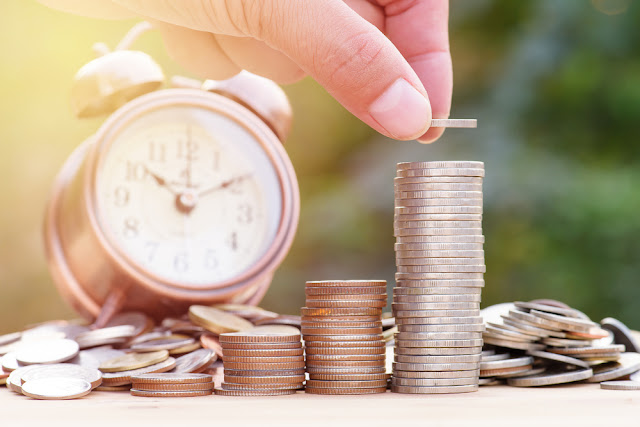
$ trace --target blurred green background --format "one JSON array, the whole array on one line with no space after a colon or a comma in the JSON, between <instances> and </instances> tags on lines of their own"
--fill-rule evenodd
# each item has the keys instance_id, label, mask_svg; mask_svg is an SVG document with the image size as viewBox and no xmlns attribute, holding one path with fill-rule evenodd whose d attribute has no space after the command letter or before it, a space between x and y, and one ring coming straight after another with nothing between
<instances>
[{"instance_id":1,"label":"blurred green background","mask_svg":"<svg viewBox=\"0 0 640 427\"><path fill-rule=\"evenodd\" d=\"M282 312L297 313L304 300L304 281L332 278L385 278L392 288L395 268L392 231L393 209L393 180L396 162L449 159L481 160L486 162L484 231L487 269L483 305L512 300L556 298L584 311L595 320L611 315L640 329L640 47L640 2L625 0L561 1L553 0L452 0L450 24L455 83L452 117L478 117L478 130L449 130L439 142L428 147L414 142L397 142L381 137L349 114L309 78L285 88L295 109L294 129L286 146L298 173L302 195L302 215L297 237L288 259L277 274L262 306ZM33 322L75 316L58 295L46 268L41 232L44 208L54 175L72 149L98 128L102 120L77 120L69 109L70 85L77 69L92 58L91 45L98 40L114 46L133 23L91 20L50 10L30 0L0 1L2 53L0 83L0 333L15 330ZM185 73L167 58L158 35L150 33L135 46L155 56L168 75Z\"/></svg>"}]
</instances>

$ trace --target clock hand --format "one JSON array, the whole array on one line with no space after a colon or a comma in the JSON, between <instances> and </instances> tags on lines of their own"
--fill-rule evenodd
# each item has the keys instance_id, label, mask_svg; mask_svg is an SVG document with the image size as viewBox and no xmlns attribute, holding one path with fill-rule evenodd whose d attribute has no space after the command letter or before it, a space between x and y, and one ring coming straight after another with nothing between
<instances>
[{"instance_id":1,"label":"clock hand","mask_svg":"<svg viewBox=\"0 0 640 427\"><path fill-rule=\"evenodd\" d=\"M232 184L240 182L248 178L253 174L248 173L247 174L241 175L222 182L221 184L209 188L198 193L198 198L226 188L232 185Z\"/></svg>"},{"instance_id":2,"label":"clock hand","mask_svg":"<svg viewBox=\"0 0 640 427\"><path fill-rule=\"evenodd\" d=\"M146 173L150 175L158 185L165 188L173 194L177 196L179 194L176 190L171 187L165 179L151 171L145 166L144 165Z\"/></svg>"}]
</instances>

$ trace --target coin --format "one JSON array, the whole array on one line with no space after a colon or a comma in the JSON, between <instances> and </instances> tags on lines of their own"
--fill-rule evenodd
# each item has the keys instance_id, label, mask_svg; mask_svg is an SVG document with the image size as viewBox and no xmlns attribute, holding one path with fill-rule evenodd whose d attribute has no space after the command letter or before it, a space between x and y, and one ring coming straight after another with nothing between
<instances>
[{"instance_id":1,"label":"coin","mask_svg":"<svg viewBox=\"0 0 640 427\"><path fill-rule=\"evenodd\" d=\"M33 380L45 378L76 378L84 380L90 383L93 390L102 383L102 375L99 370L87 368L80 366L66 363L68 364L59 364L43 365L24 373L21 377L22 384L23 383Z\"/></svg>"},{"instance_id":2,"label":"coin","mask_svg":"<svg viewBox=\"0 0 640 427\"><path fill-rule=\"evenodd\" d=\"M302 348L302 344L299 340L298 342L271 343L254 343L256 342L248 343L225 343L224 349L247 349L251 350L256 349L293 349Z\"/></svg>"},{"instance_id":3,"label":"coin","mask_svg":"<svg viewBox=\"0 0 640 427\"><path fill-rule=\"evenodd\" d=\"M462 302L409 302L405 303L397 302L392 302L392 309L396 311L401 310L470 310L479 309L479 302Z\"/></svg>"},{"instance_id":4,"label":"coin","mask_svg":"<svg viewBox=\"0 0 640 427\"><path fill-rule=\"evenodd\" d=\"M466 280L471 280L475 281L484 279L484 273L464 273L460 272L440 273L409 273L397 272L395 275L397 283L400 285L405 286L412 281L439 280L445 281ZM440 286L446 287L449 286L445 283Z\"/></svg>"},{"instance_id":5,"label":"coin","mask_svg":"<svg viewBox=\"0 0 640 427\"><path fill-rule=\"evenodd\" d=\"M164 350L159 350L159 351L144 353L131 353L103 362L99 368L102 372L116 372L132 370L141 368L162 362L169 357L168 351Z\"/></svg>"},{"instance_id":6,"label":"coin","mask_svg":"<svg viewBox=\"0 0 640 427\"><path fill-rule=\"evenodd\" d=\"M20 332L13 332L15 333L10 333L3 335L0 336L0 346L5 346L14 342L16 342L20 340L22 333Z\"/></svg>"},{"instance_id":7,"label":"coin","mask_svg":"<svg viewBox=\"0 0 640 427\"><path fill-rule=\"evenodd\" d=\"M379 296L386 295L386 286L364 287L311 287L307 286L304 293L308 296L325 296L342 295L349 296L372 295L377 295Z\"/></svg>"},{"instance_id":8,"label":"coin","mask_svg":"<svg viewBox=\"0 0 640 427\"><path fill-rule=\"evenodd\" d=\"M131 377L147 373L157 373L171 371L175 366L175 359L171 357L159 363L141 368L131 370L116 372L103 372L103 385L108 386L115 386L129 384L131 383Z\"/></svg>"},{"instance_id":9,"label":"coin","mask_svg":"<svg viewBox=\"0 0 640 427\"><path fill-rule=\"evenodd\" d=\"M397 163L397 170L400 171L402 170L444 168L475 168L484 169L484 162L476 161L425 161L423 162L403 162ZM447 122L454 121L455 119L433 119L437 122ZM475 121L475 119L467 119L471 121ZM466 119L456 119L458 120L468 120ZM432 122L432 127L436 126Z\"/></svg>"},{"instance_id":10,"label":"coin","mask_svg":"<svg viewBox=\"0 0 640 427\"><path fill-rule=\"evenodd\" d=\"M393 298L394 304L420 304L425 303L429 304L438 303L466 303L479 304L481 297L477 294L464 294L452 295L441 294L437 295L394 295Z\"/></svg>"},{"instance_id":11,"label":"coin","mask_svg":"<svg viewBox=\"0 0 640 427\"><path fill-rule=\"evenodd\" d=\"M21 394L22 376L23 375L31 370L39 367L41 365L29 365L27 366L18 368L18 369L11 371L9 375L6 380L6 385L8 389L15 393Z\"/></svg>"},{"instance_id":12,"label":"coin","mask_svg":"<svg viewBox=\"0 0 640 427\"><path fill-rule=\"evenodd\" d=\"M176 358L176 365L173 372L182 373L196 373L200 372L217 359L217 356L215 352L209 349L199 349L195 351Z\"/></svg>"},{"instance_id":13,"label":"coin","mask_svg":"<svg viewBox=\"0 0 640 427\"><path fill-rule=\"evenodd\" d=\"M408 355L396 354L394 361L402 363L427 364L436 364L459 363L471 363L480 362L481 358L480 353L465 355Z\"/></svg>"},{"instance_id":14,"label":"coin","mask_svg":"<svg viewBox=\"0 0 640 427\"><path fill-rule=\"evenodd\" d=\"M566 364L585 368L589 368L589 365L585 362L581 360L567 356L562 355L548 352L540 351L528 351L527 353L528 355L543 359Z\"/></svg>"},{"instance_id":15,"label":"coin","mask_svg":"<svg viewBox=\"0 0 640 427\"><path fill-rule=\"evenodd\" d=\"M106 323L105 327L124 326L133 326L134 328L133 334L136 336L140 335L153 329L154 323L152 319L142 312L131 311L116 314Z\"/></svg>"},{"instance_id":16,"label":"coin","mask_svg":"<svg viewBox=\"0 0 640 427\"><path fill-rule=\"evenodd\" d=\"M410 169L397 170L397 176L400 177L429 176L463 176L484 177L485 173L484 168L431 168L425 169L414 168Z\"/></svg>"},{"instance_id":17,"label":"coin","mask_svg":"<svg viewBox=\"0 0 640 427\"><path fill-rule=\"evenodd\" d=\"M278 355L273 357L265 356L258 356L260 357L252 356L247 357L245 356L224 356L224 364L233 363L290 363L304 361L304 357L302 355L298 356L284 356Z\"/></svg>"},{"instance_id":18,"label":"coin","mask_svg":"<svg viewBox=\"0 0 640 427\"><path fill-rule=\"evenodd\" d=\"M482 361L493 361L509 359L511 354L507 353L501 353L497 354L494 352L487 354L484 350L482 353Z\"/></svg>"},{"instance_id":19,"label":"coin","mask_svg":"<svg viewBox=\"0 0 640 427\"><path fill-rule=\"evenodd\" d=\"M255 327L252 323L236 315L211 307L199 305L192 305L189 309L189 318L196 324L203 327L209 331L218 334L244 331Z\"/></svg>"},{"instance_id":20,"label":"coin","mask_svg":"<svg viewBox=\"0 0 640 427\"><path fill-rule=\"evenodd\" d=\"M382 329L383 327L382 321L368 322L346 321L306 321L302 323L305 328L347 328L378 328Z\"/></svg>"},{"instance_id":21,"label":"coin","mask_svg":"<svg viewBox=\"0 0 640 427\"><path fill-rule=\"evenodd\" d=\"M393 377L398 378L427 379L442 379L461 378L478 377L479 373L479 369L462 371L403 371L396 368L393 373Z\"/></svg>"},{"instance_id":22,"label":"coin","mask_svg":"<svg viewBox=\"0 0 640 427\"><path fill-rule=\"evenodd\" d=\"M481 371L488 370L492 370L510 368L532 365L534 361L532 357L527 356L525 357L509 358L509 359L489 361L481 361L480 366Z\"/></svg>"},{"instance_id":23,"label":"coin","mask_svg":"<svg viewBox=\"0 0 640 427\"><path fill-rule=\"evenodd\" d=\"M224 349L224 356L258 357L291 356L301 356L304 354L304 350L301 348L298 349L282 349L270 350L272 349L262 350L258 349L256 350L250 349L246 350L230 349Z\"/></svg>"},{"instance_id":24,"label":"coin","mask_svg":"<svg viewBox=\"0 0 640 427\"><path fill-rule=\"evenodd\" d=\"M396 199L432 199L436 198L440 199L476 199L474 198L482 199L483 194L482 191L447 191L429 190L407 191L399 191L396 186L395 193Z\"/></svg>"},{"instance_id":25,"label":"coin","mask_svg":"<svg viewBox=\"0 0 640 427\"><path fill-rule=\"evenodd\" d=\"M599 347L593 347L589 346L573 348L553 348L549 349L550 352L567 355L575 355L596 354L606 352L612 352L616 353L625 351L625 346L616 344L614 345Z\"/></svg>"},{"instance_id":26,"label":"coin","mask_svg":"<svg viewBox=\"0 0 640 427\"><path fill-rule=\"evenodd\" d=\"M534 366L530 364L521 366L505 368L488 369L480 370L480 376L485 377L498 377L500 378L519 377L529 376L528 375L533 367Z\"/></svg>"},{"instance_id":27,"label":"coin","mask_svg":"<svg viewBox=\"0 0 640 427\"><path fill-rule=\"evenodd\" d=\"M406 286L412 283L408 281L399 281L397 286L393 291L394 297L405 295L422 295L441 296L464 295L473 295L473 298L479 298L485 281L479 280L446 281L433 281L434 286L430 286L416 282L416 286ZM454 286L462 282L464 282L464 286Z\"/></svg>"},{"instance_id":28,"label":"coin","mask_svg":"<svg viewBox=\"0 0 640 427\"><path fill-rule=\"evenodd\" d=\"M432 235L424 236L418 235L396 236L396 245L419 244L479 244L484 243L485 239L480 230L480 234L468 235ZM478 229L474 229L474 233L476 234Z\"/></svg>"},{"instance_id":29,"label":"coin","mask_svg":"<svg viewBox=\"0 0 640 427\"><path fill-rule=\"evenodd\" d=\"M342 322L378 322L382 319L380 313L375 315L355 316L346 315L324 316L302 316L301 321L301 325L311 322L324 322L331 323L342 324Z\"/></svg>"},{"instance_id":30,"label":"coin","mask_svg":"<svg viewBox=\"0 0 640 427\"><path fill-rule=\"evenodd\" d=\"M159 384L186 384L205 383L209 383L214 380L211 375L199 373L182 373L167 372L163 373L152 373L136 375L131 377L132 382L136 384L144 384L148 383Z\"/></svg>"},{"instance_id":31,"label":"coin","mask_svg":"<svg viewBox=\"0 0 640 427\"><path fill-rule=\"evenodd\" d=\"M362 287L366 286L381 287L386 287L386 280L341 280L335 281L329 280L327 281L307 281L306 284L307 287Z\"/></svg>"},{"instance_id":32,"label":"coin","mask_svg":"<svg viewBox=\"0 0 640 427\"><path fill-rule=\"evenodd\" d=\"M396 318L396 323L399 325L409 324L414 325L447 325L470 324L477 324L482 321L479 316L471 317L467 316L459 317L452 316L454 317L420 317L400 318Z\"/></svg>"},{"instance_id":33,"label":"coin","mask_svg":"<svg viewBox=\"0 0 640 427\"><path fill-rule=\"evenodd\" d=\"M267 325L281 325L300 326L300 316L294 315L281 315L275 318L266 318L254 320L253 322L256 326Z\"/></svg>"},{"instance_id":34,"label":"coin","mask_svg":"<svg viewBox=\"0 0 640 427\"><path fill-rule=\"evenodd\" d=\"M131 345L131 349L140 352L149 352L161 350L171 350L186 346L194 343L194 339L190 337L182 335L169 335L169 336L157 338Z\"/></svg>"},{"instance_id":35,"label":"coin","mask_svg":"<svg viewBox=\"0 0 640 427\"><path fill-rule=\"evenodd\" d=\"M482 183L404 183L394 182L394 190L397 192L426 191L482 191Z\"/></svg>"},{"instance_id":36,"label":"coin","mask_svg":"<svg viewBox=\"0 0 640 427\"><path fill-rule=\"evenodd\" d=\"M373 307L384 308L387 304L386 299L377 299L379 300L361 298L360 300L349 301L343 300L316 300L307 298L306 305L309 308L352 308Z\"/></svg>"},{"instance_id":37,"label":"coin","mask_svg":"<svg viewBox=\"0 0 640 427\"><path fill-rule=\"evenodd\" d=\"M468 206L483 207L483 199L473 197L471 198L406 198L402 199L396 198L395 201L396 206L413 207L422 207L429 206L433 207L454 206Z\"/></svg>"},{"instance_id":38,"label":"coin","mask_svg":"<svg viewBox=\"0 0 640 427\"><path fill-rule=\"evenodd\" d=\"M593 376L593 371L590 369L581 369L583 370L578 370L559 372L553 372L520 378L511 378L507 380L508 385L519 387L529 387L542 386L567 383L585 380L587 380Z\"/></svg>"},{"instance_id":39,"label":"coin","mask_svg":"<svg viewBox=\"0 0 640 427\"><path fill-rule=\"evenodd\" d=\"M415 266L450 265L470 265L475 266L479 265L484 266L484 260L481 258L415 258L404 258L396 257L396 266Z\"/></svg>"},{"instance_id":40,"label":"coin","mask_svg":"<svg viewBox=\"0 0 640 427\"><path fill-rule=\"evenodd\" d=\"M126 384L128 385L116 386L100 386L95 389L97 391L117 392L121 392L124 391L129 392L131 388L131 384Z\"/></svg>"},{"instance_id":41,"label":"coin","mask_svg":"<svg viewBox=\"0 0 640 427\"><path fill-rule=\"evenodd\" d=\"M474 362L468 363L413 363L393 362L393 370L408 371L418 371L422 372L427 371L468 371L477 369L478 364Z\"/></svg>"},{"instance_id":42,"label":"coin","mask_svg":"<svg viewBox=\"0 0 640 427\"><path fill-rule=\"evenodd\" d=\"M341 342L348 342L359 341L363 342L370 341L378 341L382 340L382 334L371 334L369 335L305 335L305 343L308 344L314 342L330 342L334 343Z\"/></svg>"},{"instance_id":43,"label":"coin","mask_svg":"<svg viewBox=\"0 0 640 427\"><path fill-rule=\"evenodd\" d=\"M483 210L482 206L396 206L394 210L395 214L482 214Z\"/></svg>"},{"instance_id":44,"label":"coin","mask_svg":"<svg viewBox=\"0 0 640 427\"><path fill-rule=\"evenodd\" d=\"M329 395L351 395L372 394L385 393L387 390L386 384L384 387L372 388L355 388L351 387L343 388L324 388L306 387L305 392L310 394Z\"/></svg>"},{"instance_id":45,"label":"coin","mask_svg":"<svg viewBox=\"0 0 640 427\"><path fill-rule=\"evenodd\" d=\"M462 340L481 339L483 333L479 332L400 332L395 335L395 340L405 341L416 340L420 341L441 340Z\"/></svg>"},{"instance_id":46,"label":"coin","mask_svg":"<svg viewBox=\"0 0 640 427\"><path fill-rule=\"evenodd\" d=\"M386 373L381 373L379 374L314 374L313 377L314 380L323 381L367 381L384 380L385 382L390 379L391 375Z\"/></svg>"},{"instance_id":47,"label":"coin","mask_svg":"<svg viewBox=\"0 0 640 427\"><path fill-rule=\"evenodd\" d=\"M258 318L274 318L278 317L278 313L272 312L256 306L252 305L241 304L227 303L222 304L217 304L212 306L212 307L226 312L231 313L237 316L250 320Z\"/></svg>"},{"instance_id":48,"label":"coin","mask_svg":"<svg viewBox=\"0 0 640 427\"><path fill-rule=\"evenodd\" d=\"M227 390L296 390L304 388L303 382L289 383L267 383L269 384L253 383L248 384L240 383L231 383L221 382L221 388Z\"/></svg>"},{"instance_id":49,"label":"coin","mask_svg":"<svg viewBox=\"0 0 640 427\"><path fill-rule=\"evenodd\" d=\"M438 394L461 393L477 391L478 387L477 383L472 385L446 386L400 386L392 385L391 391L396 393L417 394Z\"/></svg>"},{"instance_id":50,"label":"coin","mask_svg":"<svg viewBox=\"0 0 640 427\"><path fill-rule=\"evenodd\" d=\"M385 365L384 355L376 355L383 357L379 357L375 360L349 360L339 359L337 355L335 359L327 360L320 360L314 359L319 356L313 356L315 358L310 361L307 357L307 367L315 367L320 368L325 367L330 368L334 367L338 368L345 367L380 367Z\"/></svg>"},{"instance_id":51,"label":"coin","mask_svg":"<svg viewBox=\"0 0 640 427\"><path fill-rule=\"evenodd\" d=\"M484 337L484 343L514 349L529 351L544 350L546 346L543 344L538 344L523 342L514 341L503 339L497 339L489 337Z\"/></svg>"},{"instance_id":52,"label":"coin","mask_svg":"<svg viewBox=\"0 0 640 427\"><path fill-rule=\"evenodd\" d=\"M628 352L629 353L622 353L619 361L596 366L593 369L593 376L586 381L588 382L600 382L618 379L636 372L640 371L640 354Z\"/></svg>"},{"instance_id":53,"label":"coin","mask_svg":"<svg viewBox=\"0 0 640 427\"><path fill-rule=\"evenodd\" d=\"M615 343L624 345L628 352L640 352L640 345L635 338L627 326L620 321L611 317L608 317L600 321L600 324L603 329L613 332Z\"/></svg>"},{"instance_id":54,"label":"coin","mask_svg":"<svg viewBox=\"0 0 640 427\"><path fill-rule=\"evenodd\" d=\"M640 382L632 381L607 381L600 383L600 388L607 390L640 390Z\"/></svg>"},{"instance_id":55,"label":"coin","mask_svg":"<svg viewBox=\"0 0 640 427\"><path fill-rule=\"evenodd\" d=\"M397 243L393 246L396 252L409 252L416 251L421 252L444 251L483 251L483 243L481 242L474 243L456 242L436 242L432 243L426 242L422 243L418 242L419 243Z\"/></svg>"},{"instance_id":56,"label":"coin","mask_svg":"<svg viewBox=\"0 0 640 427\"><path fill-rule=\"evenodd\" d=\"M304 316L332 317L337 316L380 316L381 312L381 308L314 308L302 307L301 312L304 320Z\"/></svg>"},{"instance_id":57,"label":"coin","mask_svg":"<svg viewBox=\"0 0 640 427\"><path fill-rule=\"evenodd\" d=\"M68 339L46 339L46 340L23 343L15 353L15 357L18 362L24 365L59 363L72 359L79 353L79 346L76 341Z\"/></svg>"},{"instance_id":58,"label":"coin","mask_svg":"<svg viewBox=\"0 0 640 427\"><path fill-rule=\"evenodd\" d=\"M396 377L392 379L392 386L424 387L435 386L447 386L470 385L477 385L479 380L478 376L476 375L466 378L449 378L451 379L443 378L440 379L436 378L406 378Z\"/></svg>"},{"instance_id":59,"label":"coin","mask_svg":"<svg viewBox=\"0 0 640 427\"><path fill-rule=\"evenodd\" d=\"M381 380L356 380L346 381L336 380L332 381L322 380L309 380L306 382L306 386L312 388L321 388L319 389L328 388L336 388L340 389L345 388L379 388L387 386L387 382L386 378Z\"/></svg>"},{"instance_id":60,"label":"coin","mask_svg":"<svg viewBox=\"0 0 640 427\"><path fill-rule=\"evenodd\" d=\"M214 391L216 395L227 396L265 396L286 395L295 394L297 390L291 389L293 390L227 390L220 388L215 388Z\"/></svg>"},{"instance_id":61,"label":"coin","mask_svg":"<svg viewBox=\"0 0 640 427\"><path fill-rule=\"evenodd\" d=\"M304 375L305 371L305 368L287 369L276 369L278 370L270 369L233 369L225 367L224 370L225 375L234 376L256 377L285 376L293 376Z\"/></svg>"},{"instance_id":62,"label":"coin","mask_svg":"<svg viewBox=\"0 0 640 427\"><path fill-rule=\"evenodd\" d=\"M437 259L442 258L469 258L484 259L484 250L433 250L401 251L397 250L396 255L397 259L426 258L433 258Z\"/></svg>"},{"instance_id":63,"label":"coin","mask_svg":"<svg viewBox=\"0 0 640 427\"><path fill-rule=\"evenodd\" d=\"M183 355L194 352L195 351L199 349L201 349L201 345L199 341L184 346L169 350L169 354L173 356L178 356Z\"/></svg>"},{"instance_id":64,"label":"coin","mask_svg":"<svg viewBox=\"0 0 640 427\"><path fill-rule=\"evenodd\" d=\"M312 364L319 361L333 362L350 361L385 361L385 353L377 354L363 354L365 353L355 354L312 354L308 353L306 357L307 365Z\"/></svg>"},{"instance_id":65,"label":"coin","mask_svg":"<svg viewBox=\"0 0 640 427\"><path fill-rule=\"evenodd\" d=\"M486 272L486 268L483 263L476 265L430 265L408 266L397 266L398 273L482 273Z\"/></svg>"},{"instance_id":66,"label":"coin","mask_svg":"<svg viewBox=\"0 0 640 427\"><path fill-rule=\"evenodd\" d=\"M225 370L229 369L242 370L272 370L276 371L281 370L290 370L301 369L305 367L304 361L289 362L285 362L279 363L280 362L263 363L259 361L253 362L226 362L225 360L224 364Z\"/></svg>"},{"instance_id":67,"label":"coin","mask_svg":"<svg viewBox=\"0 0 640 427\"><path fill-rule=\"evenodd\" d=\"M214 387L213 381L203 383L142 383L134 382L132 389L143 391L161 391L165 392L180 391L211 391Z\"/></svg>"},{"instance_id":68,"label":"coin","mask_svg":"<svg viewBox=\"0 0 640 427\"><path fill-rule=\"evenodd\" d=\"M148 391L133 389L130 390L132 396L145 397L190 397L207 396L212 394L211 390L180 391Z\"/></svg>"},{"instance_id":69,"label":"coin","mask_svg":"<svg viewBox=\"0 0 640 427\"><path fill-rule=\"evenodd\" d=\"M459 355L474 355L479 354L482 348L481 346L471 346L467 347L442 347L444 348L436 347L399 347L395 349L396 355L413 355L436 356Z\"/></svg>"},{"instance_id":70,"label":"coin","mask_svg":"<svg viewBox=\"0 0 640 427\"><path fill-rule=\"evenodd\" d=\"M432 317L474 317L479 315L479 309L459 310L455 309L447 310L430 310L395 310L393 311L396 317L400 317L404 318L413 317L425 318Z\"/></svg>"},{"instance_id":71,"label":"coin","mask_svg":"<svg viewBox=\"0 0 640 427\"><path fill-rule=\"evenodd\" d=\"M305 378L305 374L295 375L286 375L264 376L241 376L227 375L225 372L224 381L228 384L291 384L304 382Z\"/></svg>"},{"instance_id":72,"label":"coin","mask_svg":"<svg viewBox=\"0 0 640 427\"><path fill-rule=\"evenodd\" d=\"M136 334L136 327L131 325L122 325L118 326L114 326L97 329L82 333L76 336L75 339L81 349L106 345L123 343L128 339L134 337Z\"/></svg>"},{"instance_id":73,"label":"coin","mask_svg":"<svg viewBox=\"0 0 640 427\"><path fill-rule=\"evenodd\" d=\"M84 380L76 378L62 378L43 378L31 380L22 384L22 394L31 398L47 400L58 400L79 398L89 394L92 388L90 383Z\"/></svg>"},{"instance_id":74,"label":"coin","mask_svg":"<svg viewBox=\"0 0 640 427\"><path fill-rule=\"evenodd\" d=\"M253 329L242 332L220 334L219 339L222 346L226 348L226 343L298 343L301 339L300 334L297 330L296 333L266 333L262 330L253 331Z\"/></svg>"}]
</instances>

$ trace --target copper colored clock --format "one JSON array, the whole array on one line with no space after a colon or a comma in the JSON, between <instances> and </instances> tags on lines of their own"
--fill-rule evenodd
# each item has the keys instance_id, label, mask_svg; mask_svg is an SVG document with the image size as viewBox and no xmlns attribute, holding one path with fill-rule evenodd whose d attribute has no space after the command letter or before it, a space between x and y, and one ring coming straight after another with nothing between
<instances>
[{"instance_id":1,"label":"copper colored clock","mask_svg":"<svg viewBox=\"0 0 640 427\"><path fill-rule=\"evenodd\" d=\"M185 79L176 79L173 88L162 89L162 71L148 55L121 47L106 53L79 70L73 95L74 107L78 116L91 116L115 110L95 133L71 154L55 180L45 219L45 241L50 269L60 291L79 313L102 322L118 310L140 310L156 317L184 313L190 304L229 301L255 304L263 297L275 271L290 248L299 218L299 194L295 172L282 145L290 124L290 106L281 88L266 79L243 73L227 81L198 83ZM128 44L146 27L143 23L124 39Z\"/></svg>"}]
</instances>

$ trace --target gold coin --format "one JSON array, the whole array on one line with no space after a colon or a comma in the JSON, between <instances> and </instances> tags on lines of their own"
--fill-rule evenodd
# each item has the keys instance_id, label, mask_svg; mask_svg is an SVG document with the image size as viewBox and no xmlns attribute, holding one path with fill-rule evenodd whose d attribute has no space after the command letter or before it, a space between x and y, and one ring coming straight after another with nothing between
<instances>
[{"instance_id":1,"label":"gold coin","mask_svg":"<svg viewBox=\"0 0 640 427\"><path fill-rule=\"evenodd\" d=\"M221 344L225 349L227 343L295 343L300 342L301 338L299 331L296 329L295 333L266 333L261 330L255 331L253 329L248 331L233 333L225 333L220 335L219 338Z\"/></svg>"},{"instance_id":2,"label":"gold coin","mask_svg":"<svg viewBox=\"0 0 640 427\"><path fill-rule=\"evenodd\" d=\"M155 364L162 362L168 359L169 355L168 351L164 350L145 353L129 353L104 362L100 365L99 369L103 372L117 372L133 370L146 367Z\"/></svg>"},{"instance_id":3,"label":"gold coin","mask_svg":"<svg viewBox=\"0 0 640 427\"><path fill-rule=\"evenodd\" d=\"M357 335L382 334L382 327L360 328L333 328L307 327L303 326L301 331L307 340L308 336L323 335Z\"/></svg>"},{"instance_id":4,"label":"gold coin","mask_svg":"<svg viewBox=\"0 0 640 427\"><path fill-rule=\"evenodd\" d=\"M108 386L117 386L131 383L131 377L146 373L157 373L171 371L175 366L175 359L171 357L159 363L141 368L132 370L109 373L103 373L103 385Z\"/></svg>"},{"instance_id":5,"label":"gold coin","mask_svg":"<svg viewBox=\"0 0 640 427\"><path fill-rule=\"evenodd\" d=\"M214 387L214 381L203 383L148 383L134 382L132 388L137 390L144 391L204 391L208 390L211 391Z\"/></svg>"},{"instance_id":6,"label":"gold coin","mask_svg":"<svg viewBox=\"0 0 640 427\"><path fill-rule=\"evenodd\" d=\"M270 349L270 350L283 349L295 349L302 348L302 341L296 342L270 343L226 343L224 345L224 352L228 349L234 349L255 350L261 349L265 350Z\"/></svg>"},{"instance_id":7,"label":"gold coin","mask_svg":"<svg viewBox=\"0 0 640 427\"><path fill-rule=\"evenodd\" d=\"M203 327L209 331L218 334L237 332L248 330L254 327L252 323L238 316L212 307L199 305L192 305L189 309L189 318L196 324Z\"/></svg>"},{"instance_id":8,"label":"gold coin","mask_svg":"<svg viewBox=\"0 0 640 427\"><path fill-rule=\"evenodd\" d=\"M333 317L336 316L380 316L383 311L379 308L314 308L302 307L301 312L303 316Z\"/></svg>"},{"instance_id":9,"label":"gold coin","mask_svg":"<svg viewBox=\"0 0 640 427\"><path fill-rule=\"evenodd\" d=\"M201 345L199 341L198 341L187 345L173 349L169 350L169 354L173 356L185 355L193 352L199 349L201 349Z\"/></svg>"}]
</instances>

